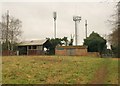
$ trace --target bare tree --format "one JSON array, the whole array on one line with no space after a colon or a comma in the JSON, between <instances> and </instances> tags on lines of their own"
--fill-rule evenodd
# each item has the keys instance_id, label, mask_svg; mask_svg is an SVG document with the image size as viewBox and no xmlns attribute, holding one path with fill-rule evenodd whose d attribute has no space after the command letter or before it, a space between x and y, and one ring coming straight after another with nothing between
<instances>
[{"instance_id":1,"label":"bare tree","mask_svg":"<svg viewBox=\"0 0 120 86\"><path fill-rule=\"evenodd\" d=\"M22 26L22 22L18 19L14 18L13 16L9 16L8 12L7 14L3 14L2 17L2 22L0 22L0 33L2 33L1 38L2 42L5 43L6 43L7 50L11 50L9 49L13 50L13 46L17 41L21 35L22 33L21 29L20 29Z\"/></svg>"},{"instance_id":2,"label":"bare tree","mask_svg":"<svg viewBox=\"0 0 120 86\"><path fill-rule=\"evenodd\" d=\"M112 21L113 23L114 28L113 28L112 32L109 36L109 42L111 43L111 47L114 53L114 55L115 53L117 57L120 57L120 52L119 54L120 46L120 0L117 4L117 8L116 15L114 15L114 20L116 21Z\"/></svg>"}]
</instances>

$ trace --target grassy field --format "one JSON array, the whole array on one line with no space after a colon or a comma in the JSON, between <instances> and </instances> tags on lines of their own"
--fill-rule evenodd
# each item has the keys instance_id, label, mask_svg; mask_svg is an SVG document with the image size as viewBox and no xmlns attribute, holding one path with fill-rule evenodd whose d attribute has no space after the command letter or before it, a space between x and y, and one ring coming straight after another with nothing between
<instances>
[{"instance_id":1,"label":"grassy field","mask_svg":"<svg viewBox=\"0 0 120 86\"><path fill-rule=\"evenodd\" d=\"M108 58L102 58L88 57L84 57L66 56L10 56L8 57L2 57L2 80L3 84L118 84L118 59Z\"/></svg>"}]
</instances>

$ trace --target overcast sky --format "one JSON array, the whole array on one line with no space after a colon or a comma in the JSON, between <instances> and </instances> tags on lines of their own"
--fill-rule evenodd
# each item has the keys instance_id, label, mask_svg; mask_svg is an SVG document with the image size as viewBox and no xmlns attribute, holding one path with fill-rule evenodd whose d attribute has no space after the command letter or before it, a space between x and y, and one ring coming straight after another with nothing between
<instances>
[{"instance_id":1,"label":"overcast sky","mask_svg":"<svg viewBox=\"0 0 120 86\"><path fill-rule=\"evenodd\" d=\"M116 9L115 3L111 2L2 2L0 6L3 9L0 9L0 14L4 14L8 9L10 14L16 18L20 19L22 22L22 28L21 28L23 32L22 36L22 40L41 39L45 39L46 37L53 38L54 36L54 27L53 16L53 12L56 11L57 13L57 37L61 37L61 38L65 36L70 38L70 34L74 34L74 30L75 24L73 20L73 16L76 15L82 16L81 17L82 19L78 25L79 34L78 36L79 40L79 44L82 44L83 40L85 37L85 20L88 20L88 35L93 31L94 31L102 35L105 34L109 34L111 31L111 25L106 21L110 18L111 18L110 16L115 13L115 9Z\"/></svg>"}]
</instances>

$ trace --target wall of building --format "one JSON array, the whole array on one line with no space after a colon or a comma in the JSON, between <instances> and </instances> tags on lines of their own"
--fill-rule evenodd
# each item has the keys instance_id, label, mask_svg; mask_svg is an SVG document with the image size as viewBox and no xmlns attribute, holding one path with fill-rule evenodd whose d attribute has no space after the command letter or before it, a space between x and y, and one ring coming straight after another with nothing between
<instances>
[{"instance_id":1,"label":"wall of building","mask_svg":"<svg viewBox=\"0 0 120 86\"><path fill-rule=\"evenodd\" d=\"M34 46L30 45L32 46L27 46L27 55L44 55L45 54L43 50L43 46L39 46L35 45ZM29 48L30 47L32 48ZM34 49L34 47L35 47L35 48Z\"/></svg>"},{"instance_id":2,"label":"wall of building","mask_svg":"<svg viewBox=\"0 0 120 86\"><path fill-rule=\"evenodd\" d=\"M45 53L43 51L39 50L28 50L28 55L44 55Z\"/></svg>"},{"instance_id":3,"label":"wall of building","mask_svg":"<svg viewBox=\"0 0 120 86\"><path fill-rule=\"evenodd\" d=\"M56 46L55 53L57 55L61 55L68 56L66 55L73 56L87 56L87 47L85 46L58 46L57 48Z\"/></svg>"},{"instance_id":4,"label":"wall of building","mask_svg":"<svg viewBox=\"0 0 120 86\"><path fill-rule=\"evenodd\" d=\"M57 46L55 50L55 55L68 56L87 56L96 57L100 57L100 56L99 52L89 52L87 51L87 47L85 46Z\"/></svg>"}]
</instances>

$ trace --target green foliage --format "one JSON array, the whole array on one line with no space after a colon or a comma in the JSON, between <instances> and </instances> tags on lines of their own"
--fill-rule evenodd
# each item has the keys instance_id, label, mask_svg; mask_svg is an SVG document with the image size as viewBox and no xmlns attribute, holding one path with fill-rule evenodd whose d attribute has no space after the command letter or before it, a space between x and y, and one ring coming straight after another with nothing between
<instances>
[{"instance_id":1,"label":"green foliage","mask_svg":"<svg viewBox=\"0 0 120 86\"><path fill-rule=\"evenodd\" d=\"M74 45L73 44L73 39L71 39L69 45L70 46Z\"/></svg>"},{"instance_id":2,"label":"green foliage","mask_svg":"<svg viewBox=\"0 0 120 86\"><path fill-rule=\"evenodd\" d=\"M53 39L52 37L52 39L48 38L46 39L50 39L49 40L51 44L47 47L49 51L47 52L51 55L54 55L55 54L55 50L56 46L60 45L64 45L63 44L67 46L68 44L68 38L66 37L62 37L64 38L57 38Z\"/></svg>"},{"instance_id":3,"label":"green foliage","mask_svg":"<svg viewBox=\"0 0 120 86\"><path fill-rule=\"evenodd\" d=\"M66 37L62 38L61 42L62 41L66 42L65 43L65 46L69 45L68 44L68 39L69 38Z\"/></svg>"},{"instance_id":4,"label":"green foliage","mask_svg":"<svg viewBox=\"0 0 120 86\"><path fill-rule=\"evenodd\" d=\"M84 45L87 45L88 47L88 51L91 52L100 52L100 55L104 50L105 48L106 50L106 40L97 33L93 32L92 32L89 37L88 36L85 40L84 38Z\"/></svg>"},{"instance_id":5,"label":"green foliage","mask_svg":"<svg viewBox=\"0 0 120 86\"><path fill-rule=\"evenodd\" d=\"M47 46L48 50L49 51L47 51L49 55L54 55L55 53L55 47L58 45L62 45L62 41L61 43L62 39L61 38L57 38L55 39L51 38L53 39L47 38L50 42L51 43Z\"/></svg>"}]
</instances>

